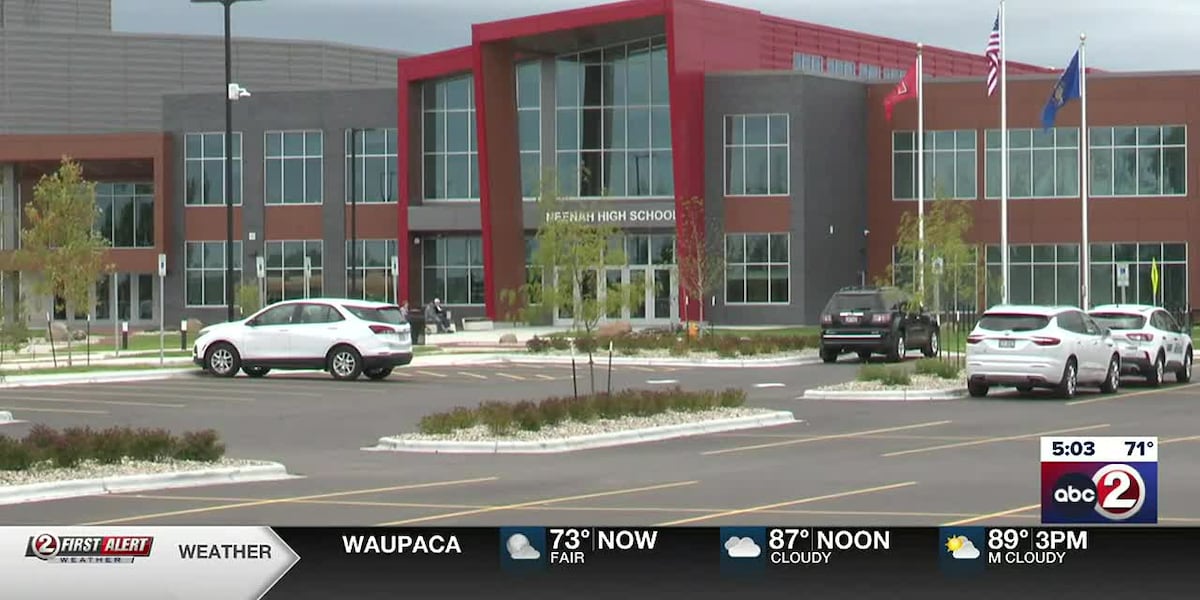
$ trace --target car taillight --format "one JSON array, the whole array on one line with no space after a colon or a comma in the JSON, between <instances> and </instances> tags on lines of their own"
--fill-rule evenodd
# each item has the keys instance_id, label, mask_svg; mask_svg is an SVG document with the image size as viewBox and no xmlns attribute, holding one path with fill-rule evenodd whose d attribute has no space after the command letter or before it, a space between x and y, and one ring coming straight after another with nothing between
<instances>
[{"instance_id":1,"label":"car taillight","mask_svg":"<svg viewBox=\"0 0 1200 600\"><path fill-rule=\"evenodd\" d=\"M967 336L967 344L977 344L983 341L986 338L982 335L978 334L972 334Z\"/></svg>"},{"instance_id":2,"label":"car taillight","mask_svg":"<svg viewBox=\"0 0 1200 600\"><path fill-rule=\"evenodd\" d=\"M832 324L833 320L832 315L826 314L821 316L821 325L828 325Z\"/></svg>"},{"instance_id":3,"label":"car taillight","mask_svg":"<svg viewBox=\"0 0 1200 600\"><path fill-rule=\"evenodd\" d=\"M393 328L383 325L373 324L369 326L371 331L376 334L393 334L397 332Z\"/></svg>"},{"instance_id":4,"label":"car taillight","mask_svg":"<svg viewBox=\"0 0 1200 600\"><path fill-rule=\"evenodd\" d=\"M1031 339L1036 345L1046 347L1051 346L1055 346L1060 344L1061 340L1057 338L1037 336Z\"/></svg>"},{"instance_id":5,"label":"car taillight","mask_svg":"<svg viewBox=\"0 0 1200 600\"><path fill-rule=\"evenodd\" d=\"M883 325L889 324L893 316L889 313L884 314L876 314L872 316L871 320L872 324Z\"/></svg>"},{"instance_id":6,"label":"car taillight","mask_svg":"<svg viewBox=\"0 0 1200 600\"><path fill-rule=\"evenodd\" d=\"M1130 340L1140 342L1149 342L1154 340L1153 334L1145 333L1130 333L1125 336Z\"/></svg>"}]
</instances>

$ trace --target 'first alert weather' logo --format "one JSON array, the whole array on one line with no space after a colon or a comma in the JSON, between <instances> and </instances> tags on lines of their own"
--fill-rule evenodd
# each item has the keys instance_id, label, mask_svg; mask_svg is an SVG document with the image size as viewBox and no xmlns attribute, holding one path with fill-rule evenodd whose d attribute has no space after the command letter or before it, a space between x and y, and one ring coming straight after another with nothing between
<instances>
[{"instance_id":1,"label":"'first alert weather' logo","mask_svg":"<svg viewBox=\"0 0 1200 600\"><path fill-rule=\"evenodd\" d=\"M69 563L132 563L137 558L149 557L153 544L154 536L60 536L44 533L29 538L25 556L46 562Z\"/></svg>"}]
</instances>

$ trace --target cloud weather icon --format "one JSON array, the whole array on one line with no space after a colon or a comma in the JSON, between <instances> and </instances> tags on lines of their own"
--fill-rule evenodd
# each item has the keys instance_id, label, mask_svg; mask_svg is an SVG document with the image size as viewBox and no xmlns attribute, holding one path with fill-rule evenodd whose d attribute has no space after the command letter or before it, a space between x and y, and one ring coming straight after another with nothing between
<instances>
[{"instance_id":1,"label":"cloud weather icon","mask_svg":"<svg viewBox=\"0 0 1200 600\"><path fill-rule=\"evenodd\" d=\"M970 539L962 535L948 538L946 545L947 550L951 552L953 559L967 560L971 560L979 558L980 552Z\"/></svg>"},{"instance_id":2,"label":"cloud weather icon","mask_svg":"<svg viewBox=\"0 0 1200 600\"><path fill-rule=\"evenodd\" d=\"M523 534L517 533L509 537L506 543L506 547L510 555L513 560L536 560L540 558L541 554L537 549L533 547L529 539Z\"/></svg>"},{"instance_id":3,"label":"cloud weather icon","mask_svg":"<svg viewBox=\"0 0 1200 600\"><path fill-rule=\"evenodd\" d=\"M755 558L761 556L762 550L751 537L743 537L733 536L728 539L724 545L729 557L734 558Z\"/></svg>"}]
</instances>

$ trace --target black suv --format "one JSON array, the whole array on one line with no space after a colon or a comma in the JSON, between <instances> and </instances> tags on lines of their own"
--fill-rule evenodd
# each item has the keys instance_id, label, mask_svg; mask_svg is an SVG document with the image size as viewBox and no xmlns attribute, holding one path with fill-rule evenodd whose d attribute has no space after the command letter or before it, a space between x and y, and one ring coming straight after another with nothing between
<instances>
[{"instance_id":1,"label":"black suv","mask_svg":"<svg viewBox=\"0 0 1200 600\"><path fill-rule=\"evenodd\" d=\"M844 288L833 295L821 314L820 356L825 363L833 363L843 353L855 351L864 362L873 354L885 354L890 362L901 361L908 350L919 348L927 358L935 356L939 351L940 331L936 318L914 303L907 294L895 287L867 287L863 288Z\"/></svg>"}]
</instances>

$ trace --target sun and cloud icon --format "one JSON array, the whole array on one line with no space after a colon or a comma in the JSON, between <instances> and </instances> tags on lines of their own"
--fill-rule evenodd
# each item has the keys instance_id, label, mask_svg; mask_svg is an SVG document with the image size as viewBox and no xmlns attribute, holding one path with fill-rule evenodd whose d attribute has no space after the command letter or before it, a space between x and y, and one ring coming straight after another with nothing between
<instances>
[{"instance_id":1,"label":"sun and cloud icon","mask_svg":"<svg viewBox=\"0 0 1200 600\"><path fill-rule=\"evenodd\" d=\"M979 550L969 538L962 535L949 537L945 545L947 549L951 554L954 559L967 560L977 559L981 554Z\"/></svg>"},{"instance_id":2,"label":"sun and cloud icon","mask_svg":"<svg viewBox=\"0 0 1200 600\"><path fill-rule=\"evenodd\" d=\"M744 537L732 536L724 544L727 553L730 558L758 558L762 553L762 548L750 537Z\"/></svg>"}]
</instances>

